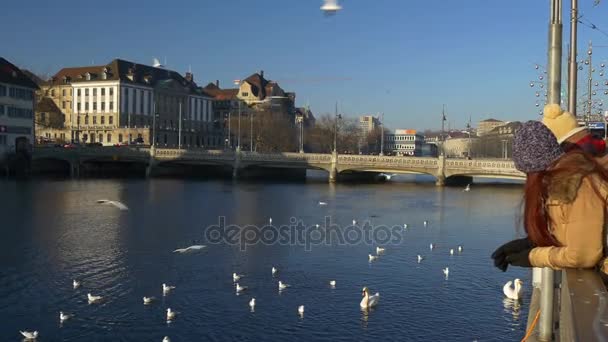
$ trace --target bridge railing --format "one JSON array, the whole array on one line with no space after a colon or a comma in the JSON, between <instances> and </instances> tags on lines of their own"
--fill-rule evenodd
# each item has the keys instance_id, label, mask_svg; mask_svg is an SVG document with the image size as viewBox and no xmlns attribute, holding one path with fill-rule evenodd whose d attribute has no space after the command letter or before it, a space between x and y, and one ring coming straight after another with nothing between
<instances>
[{"instance_id":1,"label":"bridge railing","mask_svg":"<svg viewBox=\"0 0 608 342\"><path fill-rule=\"evenodd\" d=\"M216 150L201 150L197 149L193 150L177 149L156 149L154 154L155 158L162 159L213 159L230 160L234 159L234 152L230 151Z\"/></svg>"},{"instance_id":2,"label":"bridge railing","mask_svg":"<svg viewBox=\"0 0 608 342\"><path fill-rule=\"evenodd\" d=\"M423 168L427 167L430 168L435 168L438 164L438 159L431 157L400 157L382 156L360 155L338 155L338 164L350 165L354 164L361 165L365 165L369 164L380 165L405 166Z\"/></svg>"},{"instance_id":3,"label":"bridge railing","mask_svg":"<svg viewBox=\"0 0 608 342\"><path fill-rule=\"evenodd\" d=\"M331 162L332 154L308 153L295 153L291 152L277 153L269 153L247 152L242 152L242 160L247 161L265 161L269 162L276 161L285 161L315 163L324 163Z\"/></svg>"}]
</instances>

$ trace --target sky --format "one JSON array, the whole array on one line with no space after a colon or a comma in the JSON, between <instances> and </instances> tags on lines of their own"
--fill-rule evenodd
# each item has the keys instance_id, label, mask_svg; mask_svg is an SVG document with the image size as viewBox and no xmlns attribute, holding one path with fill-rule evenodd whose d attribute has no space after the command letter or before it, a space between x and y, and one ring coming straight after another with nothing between
<instances>
[{"instance_id":1,"label":"sky","mask_svg":"<svg viewBox=\"0 0 608 342\"><path fill-rule=\"evenodd\" d=\"M167 62L167 67L183 73L191 69L199 86L218 79L222 87L231 87L233 79L241 79L263 69L267 78L278 81L284 90L297 92L297 106L309 105L316 116L332 112L337 101L344 116L383 113L387 128L436 129L441 128L441 110L445 103L449 126L463 128L470 117L474 123L491 117L507 121L536 119L539 109L535 105L535 89L528 84L539 76L534 64L546 65L549 0L340 0L343 10L334 16L324 16L320 10L322 0L106 0L102 1L68 0L57 1L33 0L27 1L5 1L0 7L0 29L4 38L0 55L17 65L40 74L52 75L64 67L107 64L116 57L150 65L154 57ZM608 23L602 20L608 13L608 0L593 7L594 0L581 0L579 6L586 23L595 23L600 31L579 25L579 55L584 55L589 39L597 46L593 58L598 61L608 54L608 34ZM564 57L568 38L569 1L564 0Z\"/></svg>"}]
</instances>

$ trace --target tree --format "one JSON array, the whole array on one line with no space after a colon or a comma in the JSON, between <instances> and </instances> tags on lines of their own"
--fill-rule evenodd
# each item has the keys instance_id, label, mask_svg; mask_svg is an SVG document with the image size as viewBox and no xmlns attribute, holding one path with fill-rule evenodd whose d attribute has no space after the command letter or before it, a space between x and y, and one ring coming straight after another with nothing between
<instances>
[{"instance_id":1,"label":"tree","mask_svg":"<svg viewBox=\"0 0 608 342\"><path fill-rule=\"evenodd\" d=\"M336 119L334 115L330 114L322 114L316 121L316 126L306 133L306 137L307 145L312 152L321 153L331 153L334 148L334 137L336 134ZM346 118L341 117L337 121L337 131L336 142L338 153L357 154L359 150L360 134L358 123L356 119Z\"/></svg>"},{"instance_id":2,"label":"tree","mask_svg":"<svg viewBox=\"0 0 608 342\"><path fill-rule=\"evenodd\" d=\"M253 150L262 153L295 152L297 148L298 137L293 116L284 111L273 111L268 107L262 107L250 108L244 105L241 110L240 127L240 146L242 150L247 151L251 150L251 144L253 141ZM238 144L239 126L239 117L237 112L230 115L230 123L231 133L234 145Z\"/></svg>"}]
</instances>

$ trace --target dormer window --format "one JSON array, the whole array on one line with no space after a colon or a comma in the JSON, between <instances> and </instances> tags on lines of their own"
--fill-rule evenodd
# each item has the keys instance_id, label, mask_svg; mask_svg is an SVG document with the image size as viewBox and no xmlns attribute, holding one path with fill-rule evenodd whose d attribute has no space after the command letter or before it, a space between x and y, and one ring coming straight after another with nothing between
<instances>
[{"instance_id":1,"label":"dormer window","mask_svg":"<svg viewBox=\"0 0 608 342\"><path fill-rule=\"evenodd\" d=\"M91 80L91 75L88 71L85 75L86 80Z\"/></svg>"},{"instance_id":2,"label":"dormer window","mask_svg":"<svg viewBox=\"0 0 608 342\"><path fill-rule=\"evenodd\" d=\"M101 75L103 80L106 80L107 78L107 72L105 70L101 73L103 74Z\"/></svg>"}]
</instances>

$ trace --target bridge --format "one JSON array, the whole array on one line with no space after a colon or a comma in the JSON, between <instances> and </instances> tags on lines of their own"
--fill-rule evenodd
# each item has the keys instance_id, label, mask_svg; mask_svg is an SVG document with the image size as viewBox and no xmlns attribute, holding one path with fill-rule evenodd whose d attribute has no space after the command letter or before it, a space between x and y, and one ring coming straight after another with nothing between
<instances>
[{"instance_id":1,"label":"bridge","mask_svg":"<svg viewBox=\"0 0 608 342\"><path fill-rule=\"evenodd\" d=\"M453 179L477 177L525 180L525 175L516 169L512 161L501 159L447 159L443 157L406 157L384 156L304 153L275 153L271 154L245 151L226 151L218 150L118 147L87 147L70 149L62 148L34 148L32 162L53 161L68 164L71 176L79 176L81 166L90 163L136 163L145 165L147 175L153 174L155 168L168 165L179 166L218 166L231 170L233 177L237 177L242 173L254 168L259 169L294 169L301 170L314 169L328 172L330 182L336 182L342 175L363 173L374 174L382 173L407 174L425 174L435 177L437 185L441 186Z\"/></svg>"}]
</instances>

